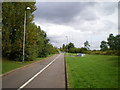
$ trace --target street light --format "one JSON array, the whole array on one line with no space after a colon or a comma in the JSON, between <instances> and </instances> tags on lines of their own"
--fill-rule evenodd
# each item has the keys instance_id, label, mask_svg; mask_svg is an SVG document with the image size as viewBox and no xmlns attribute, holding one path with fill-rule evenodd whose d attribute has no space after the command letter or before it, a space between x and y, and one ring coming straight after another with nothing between
<instances>
[{"instance_id":1,"label":"street light","mask_svg":"<svg viewBox=\"0 0 120 90\"><path fill-rule=\"evenodd\" d=\"M30 7L26 7L25 11L24 22L24 33L23 46L23 58L22 63L24 63L25 55L25 38L26 26L26 10L30 10L31 8Z\"/></svg>"}]
</instances>

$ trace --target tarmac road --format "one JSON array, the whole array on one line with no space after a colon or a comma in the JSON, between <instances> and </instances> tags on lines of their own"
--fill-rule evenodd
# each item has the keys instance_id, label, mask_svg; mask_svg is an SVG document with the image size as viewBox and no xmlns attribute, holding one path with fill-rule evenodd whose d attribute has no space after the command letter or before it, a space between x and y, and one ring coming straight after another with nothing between
<instances>
[{"instance_id":1,"label":"tarmac road","mask_svg":"<svg viewBox=\"0 0 120 90\"><path fill-rule=\"evenodd\" d=\"M61 54L55 55L54 55L51 57L45 60L43 60L37 63L31 65L31 66L23 68L23 69L16 70L16 71L9 74L3 77L2 78L2 86L3 90L6 88L15 88L20 90L22 88L66 88L66 84L65 79L66 81L65 74L65 70L64 55L62 52Z\"/></svg>"}]
</instances>

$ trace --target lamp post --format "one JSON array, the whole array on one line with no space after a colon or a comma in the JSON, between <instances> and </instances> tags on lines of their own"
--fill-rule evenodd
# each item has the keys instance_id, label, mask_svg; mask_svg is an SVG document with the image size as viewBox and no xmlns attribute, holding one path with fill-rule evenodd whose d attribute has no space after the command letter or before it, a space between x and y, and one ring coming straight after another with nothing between
<instances>
[{"instance_id":1,"label":"lamp post","mask_svg":"<svg viewBox=\"0 0 120 90\"><path fill-rule=\"evenodd\" d=\"M25 55L25 38L26 26L26 10L30 10L30 7L27 7L25 10L24 23L24 31L23 44L23 58L22 63L24 63Z\"/></svg>"}]
</instances>

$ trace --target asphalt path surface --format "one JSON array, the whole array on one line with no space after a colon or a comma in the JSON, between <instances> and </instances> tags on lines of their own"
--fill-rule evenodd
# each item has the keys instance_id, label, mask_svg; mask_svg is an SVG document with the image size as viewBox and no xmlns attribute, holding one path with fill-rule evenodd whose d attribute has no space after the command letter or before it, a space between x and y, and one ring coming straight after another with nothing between
<instances>
[{"instance_id":1,"label":"asphalt path surface","mask_svg":"<svg viewBox=\"0 0 120 90\"><path fill-rule=\"evenodd\" d=\"M65 70L64 55L62 52L61 54L55 55L54 55L51 57L45 60L43 60L37 63L33 64L28 67L23 68L15 71L3 77L2 78L2 87L3 89L8 88L15 88L19 90L22 88L66 88L66 84L65 79L66 81L65 74Z\"/></svg>"}]
</instances>

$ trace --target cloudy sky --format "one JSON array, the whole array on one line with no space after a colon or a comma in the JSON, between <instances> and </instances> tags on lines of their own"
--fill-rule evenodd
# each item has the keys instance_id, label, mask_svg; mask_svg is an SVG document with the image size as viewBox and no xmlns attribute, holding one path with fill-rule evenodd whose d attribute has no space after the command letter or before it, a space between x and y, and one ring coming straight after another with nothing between
<instances>
[{"instance_id":1,"label":"cloudy sky","mask_svg":"<svg viewBox=\"0 0 120 90\"><path fill-rule=\"evenodd\" d=\"M113 33L115 36L118 32L118 3L116 2L37 2L36 5L37 9L34 13L35 16L34 23L35 21L36 25L41 26L41 29L45 31L47 34L50 41L53 45L59 47L63 45L61 44L65 44L67 43L67 39L66 36L68 37L68 41L74 43L76 47L81 47L85 44L83 44L86 40L89 41L90 45L91 45L91 49L99 49L100 43L102 40L106 40L110 33Z\"/></svg>"}]
</instances>

